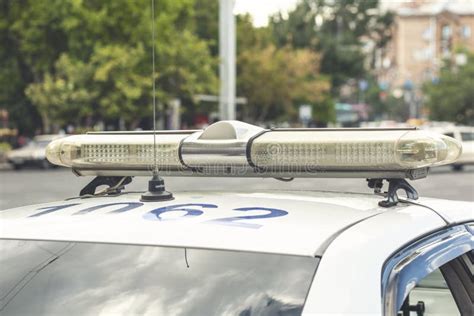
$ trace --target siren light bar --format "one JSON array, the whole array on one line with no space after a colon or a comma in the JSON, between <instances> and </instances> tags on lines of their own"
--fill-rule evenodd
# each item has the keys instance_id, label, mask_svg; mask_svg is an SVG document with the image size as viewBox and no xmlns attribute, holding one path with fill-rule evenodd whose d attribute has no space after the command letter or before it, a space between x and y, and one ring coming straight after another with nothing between
<instances>
[{"instance_id":1,"label":"siren light bar","mask_svg":"<svg viewBox=\"0 0 474 316\"><path fill-rule=\"evenodd\" d=\"M406 178L415 179L425 177L429 167L452 163L460 156L462 148L460 143L454 139L443 135L415 129L266 129L236 121L220 121L200 131L165 131L156 133L157 164L161 175L175 176L282 177L325 177ZM47 159L54 164L72 168L77 175L119 176L129 176L150 175L154 161L153 132L126 132L113 133L102 132L67 137L56 140L49 144L46 150Z\"/></svg>"}]
</instances>

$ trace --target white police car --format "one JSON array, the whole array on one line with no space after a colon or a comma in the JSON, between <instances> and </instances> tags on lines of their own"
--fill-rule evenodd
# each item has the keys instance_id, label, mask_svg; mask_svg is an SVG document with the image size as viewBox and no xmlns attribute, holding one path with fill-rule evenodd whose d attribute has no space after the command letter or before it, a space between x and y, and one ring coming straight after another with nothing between
<instances>
[{"instance_id":1,"label":"white police car","mask_svg":"<svg viewBox=\"0 0 474 316\"><path fill-rule=\"evenodd\" d=\"M96 133L65 138L52 143L46 152L51 163L71 167L77 175L97 175L95 179L81 191L81 196L64 201L0 211L0 314L8 315L355 315L469 315L473 313L474 213L473 203L420 198L404 178L414 179L426 176L429 166L453 162L460 154L462 148L456 141L443 136L412 129L370 130L265 130L239 122L219 122L202 131L152 133ZM155 160L163 175L287 177L366 177L377 194L358 194L298 191L246 192L165 192L163 181L155 174L146 194L122 191L132 175L148 174ZM396 193L405 190L409 199L399 199ZM388 193L382 193L383 180L389 183ZM108 189L96 192L101 184L109 185Z\"/></svg>"}]
</instances>

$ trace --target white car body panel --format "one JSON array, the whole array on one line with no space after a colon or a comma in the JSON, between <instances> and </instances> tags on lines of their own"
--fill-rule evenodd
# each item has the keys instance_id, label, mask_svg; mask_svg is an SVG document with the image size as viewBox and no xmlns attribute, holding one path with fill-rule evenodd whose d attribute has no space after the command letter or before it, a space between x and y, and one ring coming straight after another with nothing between
<instances>
[{"instance_id":1,"label":"white car body panel","mask_svg":"<svg viewBox=\"0 0 474 316\"><path fill-rule=\"evenodd\" d=\"M474 164L474 142L462 142L463 150L463 151L460 157L456 162L456 163L461 164Z\"/></svg>"},{"instance_id":2,"label":"white car body panel","mask_svg":"<svg viewBox=\"0 0 474 316\"><path fill-rule=\"evenodd\" d=\"M462 223L474 220L474 202L467 202L459 201L445 200L430 198L421 198L415 202L429 207L433 209L451 224Z\"/></svg>"},{"instance_id":3,"label":"white car body panel","mask_svg":"<svg viewBox=\"0 0 474 316\"><path fill-rule=\"evenodd\" d=\"M139 203L140 194L127 194L117 197L102 197L72 200L18 208L0 212L0 238L19 239L62 240L85 242L119 243L217 249L261 252L313 256L321 255L327 243L340 231L368 217L387 211L376 204L382 197L370 195L338 194L332 193L259 193L215 193L209 194L201 193L176 193L173 201L148 203L123 213L109 214L125 205L111 206L81 215L72 215L86 208L109 203ZM160 221L143 219L144 215L154 209L172 205L193 203L212 204L218 208L189 207L204 213L194 217ZM257 207L272 208L289 212L284 216L280 217L256 219L245 219L230 223L215 220L238 216L249 216L269 214L269 211L259 210L245 212L233 210L241 207ZM80 204L39 216L30 216L41 212L48 211L47 207L65 205L74 203ZM173 217L185 215L185 211L176 211L166 214ZM251 227L228 226L236 223ZM251 225L261 225L257 229Z\"/></svg>"},{"instance_id":4,"label":"white car body panel","mask_svg":"<svg viewBox=\"0 0 474 316\"><path fill-rule=\"evenodd\" d=\"M462 133L466 133L470 134L474 133L474 128L472 127L459 127L456 131L455 136L456 134L456 138L462 142L462 153L460 157L457 161L457 163L462 164L474 164L474 141L470 140L464 140L462 134Z\"/></svg>"},{"instance_id":5,"label":"white car body panel","mask_svg":"<svg viewBox=\"0 0 474 316\"><path fill-rule=\"evenodd\" d=\"M430 205L426 206L402 202L392 208L380 208L377 203L384 198L378 195L345 193L272 191L267 193L219 193L189 192L175 193L175 200L164 202L148 202L126 212L112 213L125 205L109 206L82 214L74 214L87 208L112 203L139 203L140 194L130 193L115 197L100 197L77 199L0 211L0 239L23 239L149 245L245 251L322 257L303 310L304 315L382 315L382 269L388 258L401 248L428 234L458 222L474 222L471 202L460 202L431 199L420 199L420 203ZM232 223L215 220L230 217L270 214L268 210L253 210L246 212L235 210L244 207L259 207L283 210L289 213L284 216L254 219L248 218ZM184 217L185 211L177 211L161 214L163 220L149 220L149 211L168 206L184 204L195 211L202 211L201 215ZM48 213L50 206L62 206L75 203L79 204ZM213 204L216 208L191 206L187 204Z\"/></svg>"},{"instance_id":6,"label":"white car body panel","mask_svg":"<svg viewBox=\"0 0 474 316\"><path fill-rule=\"evenodd\" d=\"M396 250L410 242L430 232L441 228L446 225L444 221L432 211L420 206L411 206L397 208L366 220L346 230L333 241L322 257L305 305L303 314L308 315L382 315L382 269L385 262Z\"/></svg>"}]
</instances>

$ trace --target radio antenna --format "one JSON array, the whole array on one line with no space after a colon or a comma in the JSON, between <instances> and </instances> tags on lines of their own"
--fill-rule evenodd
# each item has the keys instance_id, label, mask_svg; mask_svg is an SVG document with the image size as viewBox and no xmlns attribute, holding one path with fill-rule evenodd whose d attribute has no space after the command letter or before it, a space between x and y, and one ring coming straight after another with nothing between
<instances>
[{"instance_id":1,"label":"radio antenna","mask_svg":"<svg viewBox=\"0 0 474 316\"><path fill-rule=\"evenodd\" d=\"M155 71L155 9L154 7L155 1L151 0L151 14L152 36L152 91L153 120L153 155L152 178L148 183L148 191L144 193L141 197L141 201L149 202L156 201L164 201L173 199L172 193L165 190L164 181L159 175L157 156L156 133L156 94Z\"/></svg>"},{"instance_id":2,"label":"radio antenna","mask_svg":"<svg viewBox=\"0 0 474 316\"><path fill-rule=\"evenodd\" d=\"M158 168L156 146L156 92L155 69L155 17L154 0L151 0L151 7L152 41L152 95L153 117L153 149L154 157L153 172L153 176L158 176Z\"/></svg>"}]
</instances>

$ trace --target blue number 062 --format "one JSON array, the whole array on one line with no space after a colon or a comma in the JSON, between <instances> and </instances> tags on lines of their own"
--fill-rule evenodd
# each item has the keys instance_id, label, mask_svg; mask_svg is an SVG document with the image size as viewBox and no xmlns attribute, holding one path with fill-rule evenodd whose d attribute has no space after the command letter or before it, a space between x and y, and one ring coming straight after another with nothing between
<instances>
[{"instance_id":1,"label":"blue number 062","mask_svg":"<svg viewBox=\"0 0 474 316\"><path fill-rule=\"evenodd\" d=\"M197 204L191 203L189 204L183 204L171 205L155 209L147 213L143 216L145 220L160 221L175 220L183 218L190 218L199 216L203 214L202 210L195 208L198 207L205 209L206 208L217 208L217 205L211 204ZM260 211L268 212L266 214L254 215L246 214L246 215L223 218L219 218L210 220L204 223L211 223L215 224L254 229L258 229L264 225L261 224L241 222L244 220L249 220L269 218L279 217L287 215L289 213L283 210L263 207L245 207L233 209L233 211L245 212ZM177 212L175 211L186 212L182 216L173 218L166 218L162 216L164 213L171 212Z\"/></svg>"}]
</instances>

